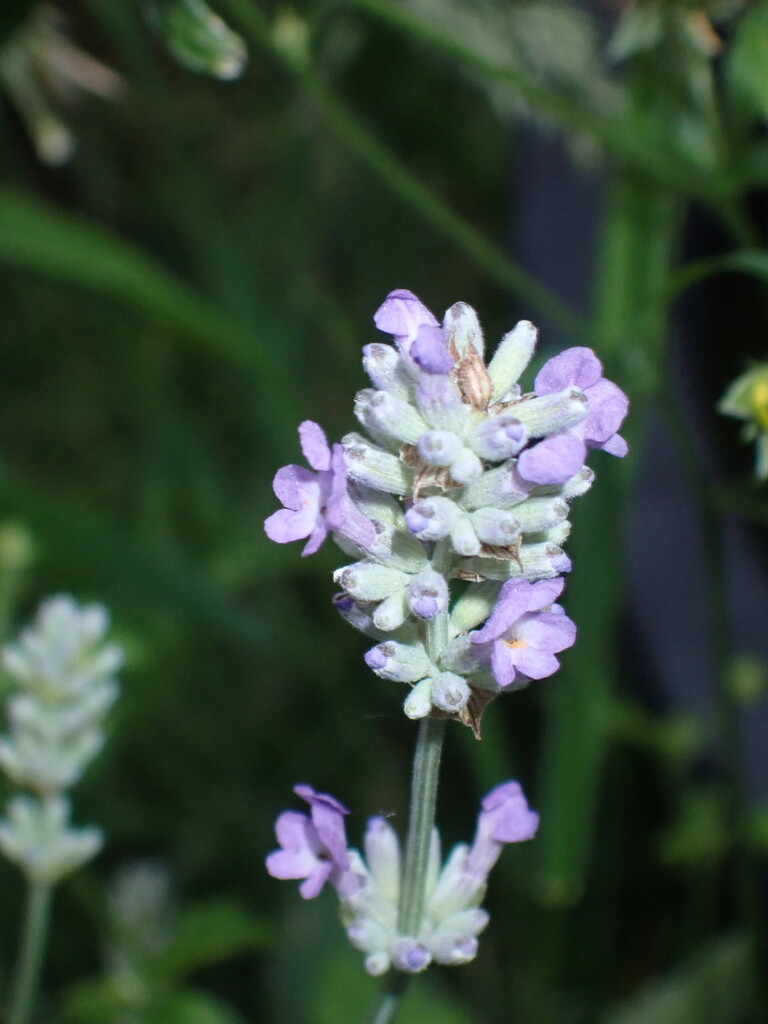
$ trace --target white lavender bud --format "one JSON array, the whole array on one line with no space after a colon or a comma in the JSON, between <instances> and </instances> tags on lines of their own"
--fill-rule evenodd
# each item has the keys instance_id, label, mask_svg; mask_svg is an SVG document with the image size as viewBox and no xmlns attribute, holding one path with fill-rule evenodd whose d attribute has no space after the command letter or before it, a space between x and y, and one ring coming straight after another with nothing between
<instances>
[{"instance_id":1,"label":"white lavender bud","mask_svg":"<svg viewBox=\"0 0 768 1024\"><path fill-rule=\"evenodd\" d=\"M449 598L448 587L445 577L437 572L428 564L418 573L408 586L407 597L408 604L412 613L421 619L430 619L447 608Z\"/></svg>"},{"instance_id":2,"label":"white lavender bud","mask_svg":"<svg viewBox=\"0 0 768 1024\"><path fill-rule=\"evenodd\" d=\"M410 582L407 574L398 570L366 561L361 561L334 571L333 580L358 601L382 601L394 593L402 590Z\"/></svg>"},{"instance_id":3,"label":"white lavender bud","mask_svg":"<svg viewBox=\"0 0 768 1024\"><path fill-rule=\"evenodd\" d=\"M521 532L521 524L517 517L519 510L525 507L526 502L513 511L491 508L483 508L470 513L470 519L475 532L480 540L486 544L503 547L510 547L520 540Z\"/></svg>"},{"instance_id":4,"label":"white lavender bud","mask_svg":"<svg viewBox=\"0 0 768 1024\"><path fill-rule=\"evenodd\" d=\"M396 629L404 623L408 616L410 611L407 600L407 590L402 589L388 597L380 603L373 613L373 625L384 632L390 632Z\"/></svg>"},{"instance_id":5,"label":"white lavender bud","mask_svg":"<svg viewBox=\"0 0 768 1024\"><path fill-rule=\"evenodd\" d=\"M393 641L386 641L369 650L364 656L366 664L380 677L393 682L415 683L436 672L435 668L421 643L405 644Z\"/></svg>"},{"instance_id":6,"label":"white lavender bud","mask_svg":"<svg viewBox=\"0 0 768 1024\"><path fill-rule=\"evenodd\" d=\"M503 466L488 470L467 485L464 490L459 502L462 508L470 511L488 506L499 508L512 508L526 500L533 489L533 485L519 477L512 462Z\"/></svg>"},{"instance_id":7,"label":"white lavender bud","mask_svg":"<svg viewBox=\"0 0 768 1024\"><path fill-rule=\"evenodd\" d=\"M511 410L524 426L531 438L544 437L564 430L579 423L586 417L588 409L587 398L578 387L570 387L557 392L539 397L525 398L513 405Z\"/></svg>"},{"instance_id":8,"label":"white lavender bud","mask_svg":"<svg viewBox=\"0 0 768 1024\"><path fill-rule=\"evenodd\" d=\"M463 442L456 434L446 430L430 430L419 439L417 447L422 461L428 465L444 467L450 466L457 459L464 449Z\"/></svg>"},{"instance_id":9,"label":"white lavender bud","mask_svg":"<svg viewBox=\"0 0 768 1024\"><path fill-rule=\"evenodd\" d=\"M450 499L439 496L434 496L416 501L411 508L406 511L405 518L409 532L422 541L436 541L448 536L457 521L463 515L457 504Z\"/></svg>"},{"instance_id":10,"label":"white lavender bud","mask_svg":"<svg viewBox=\"0 0 768 1024\"><path fill-rule=\"evenodd\" d=\"M451 548L458 554L465 557L471 557L478 554L481 548L481 543L470 520L466 515L462 515L454 524L450 533Z\"/></svg>"},{"instance_id":11,"label":"white lavender bud","mask_svg":"<svg viewBox=\"0 0 768 1024\"><path fill-rule=\"evenodd\" d=\"M567 502L560 498L552 497L533 497L515 508L515 512L521 528L524 533L529 533L547 530L556 526L566 519L569 511Z\"/></svg>"},{"instance_id":12,"label":"white lavender bud","mask_svg":"<svg viewBox=\"0 0 768 1024\"><path fill-rule=\"evenodd\" d=\"M432 707L431 695L432 685L432 678L427 678L413 686L409 694L404 703L403 708L407 717L413 720L417 720L426 717L430 714Z\"/></svg>"},{"instance_id":13,"label":"white lavender bud","mask_svg":"<svg viewBox=\"0 0 768 1024\"><path fill-rule=\"evenodd\" d=\"M481 476L483 472L483 468L481 460L473 451L468 448L464 447L450 464L449 471L452 478L459 484L467 484Z\"/></svg>"},{"instance_id":14,"label":"white lavender bud","mask_svg":"<svg viewBox=\"0 0 768 1024\"><path fill-rule=\"evenodd\" d=\"M484 340L482 331L476 311L465 302L459 301L452 305L445 313L443 326L450 345L452 341L460 358L466 355L470 345L474 347L480 356L484 356Z\"/></svg>"},{"instance_id":15,"label":"white lavender bud","mask_svg":"<svg viewBox=\"0 0 768 1024\"><path fill-rule=\"evenodd\" d=\"M405 495L411 493L413 482L413 473L397 456L371 444L359 434L349 433L341 441L344 452L345 468L350 479L371 488L399 495Z\"/></svg>"},{"instance_id":16,"label":"white lavender bud","mask_svg":"<svg viewBox=\"0 0 768 1024\"><path fill-rule=\"evenodd\" d=\"M431 694L432 704L439 709L451 713L456 713L465 707L471 695L471 691L466 681L463 677L451 672L443 672L433 679Z\"/></svg>"},{"instance_id":17,"label":"white lavender bud","mask_svg":"<svg viewBox=\"0 0 768 1024\"><path fill-rule=\"evenodd\" d=\"M499 584L492 582L475 583L466 589L454 605L449 620L449 635L453 637L477 627L489 617L499 593Z\"/></svg>"},{"instance_id":18,"label":"white lavender bud","mask_svg":"<svg viewBox=\"0 0 768 1024\"><path fill-rule=\"evenodd\" d=\"M538 329L528 321L520 321L511 331L504 335L488 367L488 372L493 384L493 397L498 400L504 397L512 388L530 361L537 341Z\"/></svg>"},{"instance_id":19,"label":"white lavender bud","mask_svg":"<svg viewBox=\"0 0 768 1024\"><path fill-rule=\"evenodd\" d=\"M408 388L408 379L403 370L402 361L397 351L390 345L379 343L374 343L363 347L363 366L375 389L380 390L387 390L401 398L407 398Z\"/></svg>"},{"instance_id":20,"label":"white lavender bud","mask_svg":"<svg viewBox=\"0 0 768 1024\"><path fill-rule=\"evenodd\" d=\"M364 424L403 443L416 444L421 436L428 430L428 426L413 406L403 399L386 391L375 391L369 394L365 402L357 403L356 413Z\"/></svg>"},{"instance_id":21,"label":"white lavender bud","mask_svg":"<svg viewBox=\"0 0 768 1024\"><path fill-rule=\"evenodd\" d=\"M102 834L98 828L75 829L69 825L69 803L64 797L52 797L39 801L33 798L20 796L12 799L8 806L8 817L0 823L0 848L7 858L17 865L31 882L41 884L54 884L92 858L102 846Z\"/></svg>"},{"instance_id":22,"label":"white lavender bud","mask_svg":"<svg viewBox=\"0 0 768 1024\"><path fill-rule=\"evenodd\" d=\"M498 414L490 416L475 427L469 441L472 448L481 458L491 462L502 462L517 454L522 450L528 439L527 431L512 410L505 410Z\"/></svg>"}]
</instances>

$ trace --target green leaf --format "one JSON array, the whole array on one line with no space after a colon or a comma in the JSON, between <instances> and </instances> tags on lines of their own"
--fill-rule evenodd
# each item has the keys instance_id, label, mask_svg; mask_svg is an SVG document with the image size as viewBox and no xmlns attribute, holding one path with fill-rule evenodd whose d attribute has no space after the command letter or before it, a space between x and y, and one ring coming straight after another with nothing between
<instances>
[{"instance_id":1,"label":"green leaf","mask_svg":"<svg viewBox=\"0 0 768 1024\"><path fill-rule=\"evenodd\" d=\"M599 1024L738 1024L751 1007L752 982L750 975L751 950L747 940L737 935L723 938L696 955L679 969L646 986L621 1007L600 1019Z\"/></svg>"},{"instance_id":2,"label":"green leaf","mask_svg":"<svg viewBox=\"0 0 768 1024\"><path fill-rule=\"evenodd\" d=\"M264 370L263 346L256 345L235 323L135 245L97 224L58 209L18 190L3 186L0 190L0 260L13 267L38 273L72 284L88 288L128 303L144 313L168 325L209 350L253 371Z\"/></svg>"},{"instance_id":3,"label":"green leaf","mask_svg":"<svg viewBox=\"0 0 768 1024\"><path fill-rule=\"evenodd\" d=\"M266 924L232 903L222 899L194 905L181 916L171 947L157 958L151 969L153 977L165 980L176 980L200 968L248 951L262 949L270 943L271 931Z\"/></svg>"},{"instance_id":4,"label":"green leaf","mask_svg":"<svg viewBox=\"0 0 768 1024\"><path fill-rule=\"evenodd\" d=\"M740 20L726 56L726 78L738 103L746 104L764 119L768 118L768 76L765 71L768 64L768 3L755 3Z\"/></svg>"},{"instance_id":5,"label":"green leaf","mask_svg":"<svg viewBox=\"0 0 768 1024\"><path fill-rule=\"evenodd\" d=\"M159 1008L147 1016L142 1024L245 1024L244 1019L223 1002L202 992L189 991L172 997Z\"/></svg>"}]
</instances>

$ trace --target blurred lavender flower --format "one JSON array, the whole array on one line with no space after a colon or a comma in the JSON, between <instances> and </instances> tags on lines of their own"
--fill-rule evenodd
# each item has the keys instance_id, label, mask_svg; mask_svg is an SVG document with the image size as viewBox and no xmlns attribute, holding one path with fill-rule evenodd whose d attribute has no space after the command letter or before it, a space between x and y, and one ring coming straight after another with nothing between
<instances>
[{"instance_id":1,"label":"blurred lavender flower","mask_svg":"<svg viewBox=\"0 0 768 1024\"><path fill-rule=\"evenodd\" d=\"M73 829L69 824L70 805L62 794L76 783L104 743L104 718L120 692L115 675L123 660L122 648L107 641L109 618L105 608L95 603L81 607L68 595L58 595L42 603L34 625L22 631L17 641L3 648L3 665L17 688L7 699L10 733L0 739L0 765L14 784L34 792L35 797L16 797L9 803L8 818L0 823L0 849L33 880L53 882L92 856L102 844L99 829Z\"/></svg>"},{"instance_id":2,"label":"blurred lavender flower","mask_svg":"<svg viewBox=\"0 0 768 1024\"><path fill-rule=\"evenodd\" d=\"M393 967L407 973L418 973L433 962L454 966L473 960L478 948L477 937L488 923L488 914L480 906L486 890L488 875L505 844L532 839L538 827L538 815L530 810L520 785L512 780L495 787L482 801L473 845L461 844L453 848L442 867L438 830L433 831L423 915L415 935L403 935L398 928L398 906L401 884L401 857L399 839L388 821L379 815L369 820L364 839L364 856L355 849L347 849L343 821L346 810L335 799L302 785L294 790L311 803L313 818L287 810L277 818L276 831L282 848L267 857L268 873L279 879L306 878L299 890L306 899L316 896L328 880L340 898L342 920L352 944L364 954L367 972L378 976ZM322 826L314 822L316 809L322 816Z\"/></svg>"}]
</instances>

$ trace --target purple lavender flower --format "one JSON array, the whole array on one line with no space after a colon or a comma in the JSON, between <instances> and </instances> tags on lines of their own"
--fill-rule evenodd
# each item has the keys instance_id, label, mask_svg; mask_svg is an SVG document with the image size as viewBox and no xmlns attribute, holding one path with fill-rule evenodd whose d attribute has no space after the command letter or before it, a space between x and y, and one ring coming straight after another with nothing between
<instances>
[{"instance_id":1,"label":"purple lavender flower","mask_svg":"<svg viewBox=\"0 0 768 1024\"><path fill-rule=\"evenodd\" d=\"M602 376L602 365L591 349L584 347L572 347L549 360L538 373L534 383L534 390L538 397L556 393L570 387L578 387L587 398L588 411L585 419L561 433L550 436L521 454L518 464L519 473L526 479L538 484L547 485L562 483L578 472L585 460L588 448L596 448L620 457L626 456L628 449L626 442L617 432L628 411L628 398L618 386Z\"/></svg>"},{"instance_id":2,"label":"purple lavender flower","mask_svg":"<svg viewBox=\"0 0 768 1024\"><path fill-rule=\"evenodd\" d=\"M390 293L374 315L374 323L378 329L393 336L397 346L403 354L409 355L422 326L439 327L438 321L413 293L405 289L396 289ZM425 342L429 347L429 341Z\"/></svg>"},{"instance_id":3,"label":"purple lavender flower","mask_svg":"<svg viewBox=\"0 0 768 1024\"><path fill-rule=\"evenodd\" d=\"M553 604L563 589L564 579L557 578L530 583L526 580L512 580L505 583L492 613L483 627L471 634L471 642L476 645L489 645L492 674L500 687L523 684L532 679L541 679L552 675L560 666L555 654L569 647L575 642L576 628L560 606Z\"/></svg>"},{"instance_id":4,"label":"purple lavender flower","mask_svg":"<svg viewBox=\"0 0 768 1024\"><path fill-rule=\"evenodd\" d=\"M266 865L268 873L279 880L304 879L299 891L303 898L311 899L317 896L328 880L341 895L353 892L357 886L356 877L350 870L343 816L349 811L330 795L317 793L310 785L295 786L293 791L310 805L312 816L288 810L279 816L275 824L276 835L281 848L267 856Z\"/></svg>"},{"instance_id":5,"label":"purple lavender flower","mask_svg":"<svg viewBox=\"0 0 768 1024\"><path fill-rule=\"evenodd\" d=\"M278 543L288 543L298 539L309 538L302 552L303 557L317 552L330 530L337 532L362 548L370 547L376 536L374 526L355 506L347 491L347 480L343 449L339 444L329 448L325 434L319 425L309 420L299 425L299 435L302 452L315 473L296 465L288 465L278 470L273 482L273 491L285 507L266 518L264 527L268 537Z\"/></svg>"},{"instance_id":6,"label":"purple lavender flower","mask_svg":"<svg viewBox=\"0 0 768 1024\"><path fill-rule=\"evenodd\" d=\"M515 781L508 781L495 787L482 800L475 838L467 859L466 870L469 874L480 877L483 882L498 858L503 844L523 841L533 838L538 828L539 816L529 808L521 786Z\"/></svg>"}]
</instances>

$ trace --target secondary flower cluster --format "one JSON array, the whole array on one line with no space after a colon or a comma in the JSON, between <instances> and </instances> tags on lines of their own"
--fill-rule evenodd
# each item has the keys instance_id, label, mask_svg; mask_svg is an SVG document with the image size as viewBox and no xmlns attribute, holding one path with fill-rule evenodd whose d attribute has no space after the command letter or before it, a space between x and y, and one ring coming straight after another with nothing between
<instances>
[{"instance_id":1,"label":"secondary flower cluster","mask_svg":"<svg viewBox=\"0 0 768 1024\"><path fill-rule=\"evenodd\" d=\"M477 954L477 937L488 922L488 913L480 907L485 893L487 878L504 844L533 838L538 826L538 815L530 810L518 782L510 781L495 787L482 801L473 843L456 845L441 868L440 836L434 829L421 923L415 934L403 934L397 925L401 882L400 847L396 833L384 817L370 818L364 838L364 857L355 849L348 849L344 821L347 810L331 796L315 792L309 785L299 785L293 790L310 805L310 815L288 810L277 818L276 833L281 848L267 856L267 869L274 878L303 880L299 891L306 900L317 896L327 882L338 892L342 917L350 942L365 955L366 971L379 976L392 967L411 974L424 970L432 961L447 965L465 964Z\"/></svg>"},{"instance_id":2,"label":"secondary flower cluster","mask_svg":"<svg viewBox=\"0 0 768 1024\"><path fill-rule=\"evenodd\" d=\"M97 603L80 607L70 596L60 595L43 602L34 625L22 631L17 642L6 646L2 652L5 671L17 686L6 702L10 733L0 739L0 764L12 782L35 795L13 797L9 803L7 820L0 821L0 850L34 882L53 883L91 858L101 846L101 832L96 828L75 829L69 824L70 804L63 794L75 784L104 742L103 719L120 692L114 675L124 659L119 646L105 642L109 621L107 611Z\"/></svg>"},{"instance_id":3,"label":"secondary flower cluster","mask_svg":"<svg viewBox=\"0 0 768 1024\"><path fill-rule=\"evenodd\" d=\"M584 463L590 447L622 457L628 448L618 432L629 403L620 388L603 377L600 361L589 348L573 347L544 363L530 393L517 384L533 353L538 331L525 320L505 335L487 366L482 332L475 311L462 301L450 307L441 324L411 292L393 291L374 316L376 325L394 344L373 343L363 349L363 365L373 385L357 394L354 411L365 433L351 433L330 448L320 427L308 420L298 428L302 449L312 471L294 465L278 470L273 487L284 507L265 521L267 536L280 543L306 538L303 555L315 553L329 532L352 561L335 571L337 609L353 626L377 640L365 661L378 676L410 685L404 710L411 719L435 715L455 717L477 730L484 705L498 693L550 675L558 668L557 654L575 642L575 626L556 603L571 563L561 547L569 534L569 502L589 489L595 475ZM457 581L464 591L451 606L449 588Z\"/></svg>"}]
</instances>

